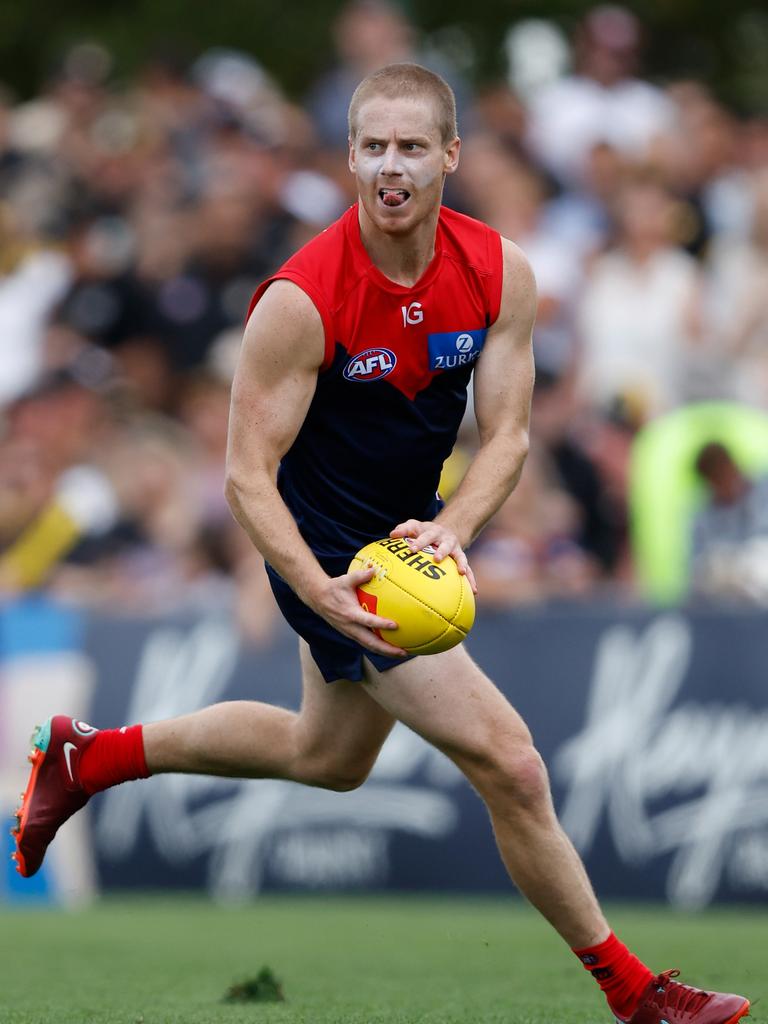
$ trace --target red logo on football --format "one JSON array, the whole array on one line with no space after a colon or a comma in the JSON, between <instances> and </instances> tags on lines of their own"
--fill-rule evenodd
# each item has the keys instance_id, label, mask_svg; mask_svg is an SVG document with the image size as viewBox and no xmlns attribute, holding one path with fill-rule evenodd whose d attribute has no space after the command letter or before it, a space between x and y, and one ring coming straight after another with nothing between
<instances>
[{"instance_id":1,"label":"red logo on football","mask_svg":"<svg viewBox=\"0 0 768 1024\"><path fill-rule=\"evenodd\" d=\"M377 597L366 592L360 588L356 588L357 597L360 604L365 611L374 614L378 614L377 607L378 601ZM381 630L372 630L380 639L387 639L381 636Z\"/></svg>"}]
</instances>

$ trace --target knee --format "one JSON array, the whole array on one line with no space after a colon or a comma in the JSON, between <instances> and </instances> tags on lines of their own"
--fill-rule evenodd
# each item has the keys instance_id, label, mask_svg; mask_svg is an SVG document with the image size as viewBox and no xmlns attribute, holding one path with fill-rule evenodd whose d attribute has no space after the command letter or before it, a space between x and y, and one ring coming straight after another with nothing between
<instances>
[{"instance_id":1,"label":"knee","mask_svg":"<svg viewBox=\"0 0 768 1024\"><path fill-rule=\"evenodd\" d=\"M501 744L493 747L475 759L465 773L488 805L530 810L549 806L551 801L548 774L542 758L531 743L508 745Z\"/></svg>"},{"instance_id":2,"label":"knee","mask_svg":"<svg viewBox=\"0 0 768 1024\"><path fill-rule=\"evenodd\" d=\"M322 788L337 792L350 792L360 787L367 780L369 770L356 770L351 766L341 766L337 769L333 767L319 774L313 784Z\"/></svg>"},{"instance_id":3,"label":"knee","mask_svg":"<svg viewBox=\"0 0 768 1024\"><path fill-rule=\"evenodd\" d=\"M328 757L310 760L303 765L299 780L309 785L337 792L348 792L359 788L366 780L373 766L372 762L356 760L339 760Z\"/></svg>"}]
</instances>

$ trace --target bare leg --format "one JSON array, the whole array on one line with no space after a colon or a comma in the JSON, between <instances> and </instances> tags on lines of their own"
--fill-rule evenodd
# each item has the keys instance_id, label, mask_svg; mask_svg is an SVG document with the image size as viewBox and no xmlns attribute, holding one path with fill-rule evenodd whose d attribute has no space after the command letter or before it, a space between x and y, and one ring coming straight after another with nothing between
<instances>
[{"instance_id":1,"label":"bare leg","mask_svg":"<svg viewBox=\"0 0 768 1024\"><path fill-rule=\"evenodd\" d=\"M559 824L553 808L546 771L522 719L461 646L439 655L415 659L381 674L370 666L366 689L381 706L447 754L459 766L488 806L499 849L510 876L528 900L541 912L572 948L585 948L606 940L610 931L578 854Z\"/></svg>"},{"instance_id":2,"label":"bare leg","mask_svg":"<svg viewBox=\"0 0 768 1024\"><path fill-rule=\"evenodd\" d=\"M300 644L303 684L302 707L298 713L254 701L237 701L218 704L179 718L145 725L143 733L146 759L151 773L178 772L249 778L279 778L341 790L353 789L364 781L394 723L394 718L367 694L362 684L342 680L326 685L304 642Z\"/></svg>"}]
</instances>

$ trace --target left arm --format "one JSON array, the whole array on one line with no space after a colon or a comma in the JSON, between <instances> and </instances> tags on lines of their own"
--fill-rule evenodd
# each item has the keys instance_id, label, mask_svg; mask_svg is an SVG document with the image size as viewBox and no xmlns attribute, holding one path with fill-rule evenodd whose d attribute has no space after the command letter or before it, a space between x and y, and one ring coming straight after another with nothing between
<instances>
[{"instance_id":1,"label":"left arm","mask_svg":"<svg viewBox=\"0 0 768 1024\"><path fill-rule=\"evenodd\" d=\"M509 240L502 239L504 266L501 308L498 318L488 333L483 351L474 372L475 409L480 436L480 447L459 487L432 523L409 520L392 531L392 537L411 537L413 550L419 550L430 544L435 547L437 561L451 554L462 572L474 583L464 551L504 502L518 482L527 453L531 399L534 377L534 364L531 337L536 308L536 287L531 269L521 250Z\"/></svg>"}]
</instances>

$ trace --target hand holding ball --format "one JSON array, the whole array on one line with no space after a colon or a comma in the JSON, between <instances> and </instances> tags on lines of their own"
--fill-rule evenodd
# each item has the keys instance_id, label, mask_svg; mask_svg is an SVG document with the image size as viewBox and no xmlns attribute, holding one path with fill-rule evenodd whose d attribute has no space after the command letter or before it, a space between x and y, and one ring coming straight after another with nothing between
<instances>
[{"instance_id":1,"label":"hand holding ball","mask_svg":"<svg viewBox=\"0 0 768 1024\"><path fill-rule=\"evenodd\" d=\"M438 653L449 649L465 639L474 622L475 610L474 596L467 578L460 574L453 558L448 557L437 563L430 548L415 552L405 540L385 538L366 545L351 560L349 571L374 567L376 572L372 579L356 589L360 603L367 611L398 622L398 629L383 632L383 639L412 653L422 655Z\"/></svg>"}]
</instances>

